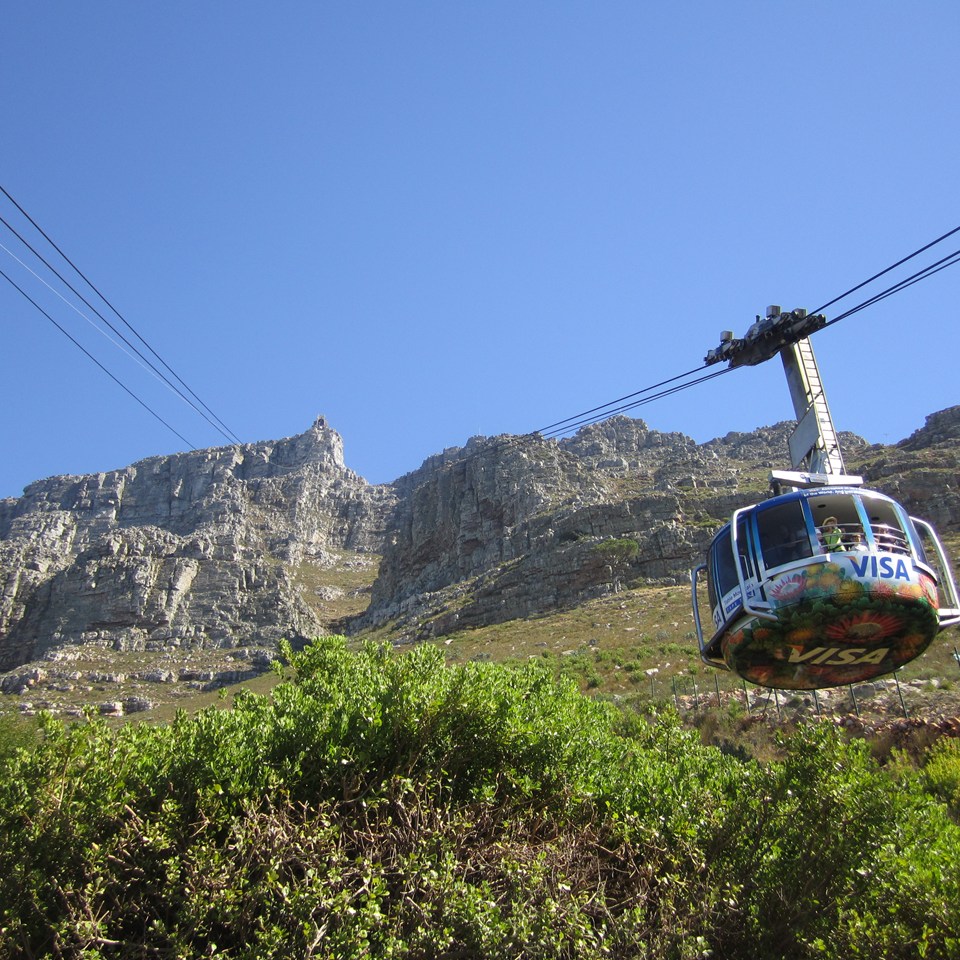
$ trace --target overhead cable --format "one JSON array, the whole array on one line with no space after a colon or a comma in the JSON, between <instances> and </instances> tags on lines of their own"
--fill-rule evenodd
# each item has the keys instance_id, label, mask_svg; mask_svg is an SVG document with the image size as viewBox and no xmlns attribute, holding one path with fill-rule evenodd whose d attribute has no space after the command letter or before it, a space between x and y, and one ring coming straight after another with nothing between
<instances>
[{"instance_id":1,"label":"overhead cable","mask_svg":"<svg viewBox=\"0 0 960 960\"><path fill-rule=\"evenodd\" d=\"M535 432L542 435L568 424L575 426L571 421L577 421L589 415L613 406L638 395L648 392L696 372L702 367L698 367L691 370L637 391L620 398L548 425ZM606 419L602 415L596 419ZM613 411L610 416L614 415L618 411ZM559 433L568 432L563 430Z\"/></svg>"},{"instance_id":2,"label":"overhead cable","mask_svg":"<svg viewBox=\"0 0 960 960\"><path fill-rule=\"evenodd\" d=\"M960 250L957 250L899 282L830 320L824 324L824 328L836 323L914 284L935 274L948 267L960 262Z\"/></svg>"},{"instance_id":3,"label":"overhead cable","mask_svg":"<svg viewBox=\"0 0 960 960\"><path fill-rule=\"evenodd\" d=\"M628 404L622 402L695 374L704 367L697 367L625 396L556 422L530 434L523 435L520 439L532 437L557 438L583 426L599 422L637 407L723 375L736 368L727 367L717 372L694 379ZM827 322L824 326L830 326L891 295L960 261L960 249L910 276ZM824 304L810 313L818 313L845 298L960 231L958 226Z\"/></svg>"},{"instance_id":4,"label":"overhead cable","mask_svg":"<svg viewBox=\"0 0 960 960\"><path fill-rule=\"evenodd\" d=\"M147 370L190 406L224 437L230 443L240 443L239 438L225 431L224 426L216 422L194 402L174 383L133 343L92 304L11 225L0 215L0 222L77 297L120 339L125 346L115 340L37 273L27 264L0 242L0 247L68 306L76 312L103 336Z\"/></svg>"},{"instance_id":5,"label":"overhead cable","mask_svg":"<svg viewBox=\"0 0 960 960\"><path fill-rule=\"evenodd\" d=\"M162 424L172 432L192 450L198 449L184 437L133 391L109 370L95 357L87 350L60 324L34 300L10 277L0 267L0 275L10 283L15 289L106 374Z\"/></svg>"},{"instance_id":6,"label":"overhead cable","mask_svg":"<svg viewBox=\"0 0 960 960\"><path fill-rule=\"evenodd\" d=\"M239 438L186 383L105 296L72 261L4 187L0 184L0 190L51 246L87 285L135 336L197 402L206 410L209 417L203 414L209 423L213 426L232 443L242 443ZM119 332L68 283L54 270L58 277L89 306L120 336ZM177 394L199 412L203 413L177 389L170 384ZM36 251L20 238L37 256ZM210 416L217 422L211 421ZM169 384L165 377L162 378Z\"/></svg>"},{"instance_id":7,"label":"overhead cable","mask_svg":"<svg viewBox=\"0 0 960 960\"><path fill-rule=\"evenodd\" d=\"M882 276L934 246L945 239L960 231L960 225L932 241L871 277L812 311L810 313L817 314Z\"/></svg>"},{"instance_id":8,"label":"overhead cable","mask_svg":"<svg viewBox=\"0 0 960 960\"><path fill-rule=\"evenodd\" d=\"M585 426L604 421L614 416L713 379L731 373L731 368L723 368L687 382L679 384L638 400L609 409L621 401L611 401L575 417L568 418L555 424L553 429L546 427L541 430L518 435L501 437L454 461L447 466L460 465L481 454L488 456L514 446L529 442L560 439L566 434ZM701 367L687 373L678 375L628 395L620 400L625 400L653 390L702 369Z\"/></svg>"},{"instance_id":9,"label":"overhead cable","mask_svg":"<svg viewBox=\"0 0 960 960\"><path fill-rule=\"evenodd\" d=\"M10 250L6 245L0 242L0 249L33 276L40 283L89 324L93 329L132 359L139 363L145 369L151 369L142 357L135 356L135 349L122 335L118 333L122 343L115 339L74 304L42 277L31 267ZM157 372L153 370L155 376L160 378ZM2 216L0 222L3 222Z\"/></svg>"},{"instance_id":10,"label":"overhead cable","mask_svg":"<svg viewBox=\"0 0 960 960\"><path fill-rule=\"evenodd\" d=\"M628 404L624 404L606 412L595 416L584 416L580 419L573 422L562 421L565 426L552 430L546 429L536 433L544 438L557 438L577 428L606 420L616 415L625 413L646 404L724 375L730 372L730 368L723 368L700 377L674 386ZM636 393L643 393L663 384L666 384L689 374L682 374Z\"/></svg>"}]
</instances>

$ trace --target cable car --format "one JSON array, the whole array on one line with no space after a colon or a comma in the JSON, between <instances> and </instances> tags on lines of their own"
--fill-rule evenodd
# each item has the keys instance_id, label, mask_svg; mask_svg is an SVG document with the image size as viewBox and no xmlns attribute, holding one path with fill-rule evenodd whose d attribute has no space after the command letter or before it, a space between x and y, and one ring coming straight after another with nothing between
<instances>
[{"instance_id":1,"label":"cable car","mask_svg":"<svg viewBox=\"0 0 960 960\"><path fill-rule=\"evenodd\" d=\"M956 589L941 543L931 525L907 514L899 503L878 492L826 486L787 493L738 510L712 541L706 562L693 571L693 608L702 659L710 665L732 671L754 684L785 689L814 689L860 682L891 672L923 653L940 630L960 621ZM705 640L696 592L702 574L706 583L714 628Z\"/></svg>"},{"instance_id":2,"label":"cable car","mask_svg":"<svg viewBox=\"0 0 960 960\"><path fill-rule=\"evenodd\" d=\"M789 446L794 467L807 471L772 471L773 494L769 500L738 509L712 540L705 562L691 571L693 616L702 660L709 665L730 670L754 684L783 689L813 690L865 681L892 672L923 653L940 630L960 622L960 601L948 559L932 525L908 514L898 502L881 493L862 489L862 478L845 475L839 445L807 334L823 327L826 319L799 310L786 314L771 306L743 340L734 340L730 332L721 333L721 347L706 354L706 364L728 359L732 366L759 363L780 352L798 420ZM707 637L701 619L698 589L705 580L713 625Z\"/></svg>"}]
</instances>

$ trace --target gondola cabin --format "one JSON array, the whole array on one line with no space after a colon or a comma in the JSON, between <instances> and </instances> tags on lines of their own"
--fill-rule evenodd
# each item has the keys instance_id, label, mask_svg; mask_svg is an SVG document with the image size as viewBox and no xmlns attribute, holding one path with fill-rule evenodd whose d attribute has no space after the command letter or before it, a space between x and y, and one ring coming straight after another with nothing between
<instances>
[{"instance_id":1,"label":"gondola cabin","mask_svg":"<svg viewBox=\"0 0 960 960\"><path fill-rule=\"evenodd\" d=\"M942 547L931 525L909 516L897 502L877 492L838 486L796 490L738 510L712 541L706 562L692 572L694 618L702 659L712 666L728 669L754 684L783 689L816 689L859 682L890 673L921 654L942 628L960 622L956 586ZM697 586L705 579L713 625L706 631L702 628Z\"/></svg>"}]
</instances>

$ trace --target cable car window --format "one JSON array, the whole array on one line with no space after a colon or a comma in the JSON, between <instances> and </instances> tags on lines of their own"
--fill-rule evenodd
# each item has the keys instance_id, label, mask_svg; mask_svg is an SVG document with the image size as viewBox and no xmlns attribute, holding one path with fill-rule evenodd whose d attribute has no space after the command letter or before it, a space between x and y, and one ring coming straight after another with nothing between
<instances>
[{"instance_id":1,"label":"cable car window","mask_svg":"<svg viewBox=\"0 0 960 960\"><path fill-rule=\"evenodd\" d=\"M813 553L801 502L797 499L756 511L758 537L764 564L766 568L776 567L810 557Z\"/></svg>"},{"instance_id":2,"label":"cable car window","mask_svg":"<svg viewBox=\"0 0 960 960\"><path fill-rule=\"evenodd\" d=\"M740 516L737 523L737 539L742 576L746 579L754 576L753 552L750 537L748 525L748 521L746 516Z\"/></svg>"},{"instance_id":3,"label":"cable car window","mask_svg":"<svg viewBox=\"0 0 960 960\"><path fill-rule=\"evenodd\" d=\"M714 550L712 547L708 556L707 573L706 579L710 609L715 610L719 601L716 592L713 573L715 565L714 554Z\"/></svg>"},{"instance_id":4,"label":"cable car window","mask_svg":"<svg viewBox=\"0 0 960 960\"><path fill-rule=\"evenodd\" d=\"M812 516L817 537L818 551L825 553L868 550L869 544L858 507L858 499L850 494L829 494L809 498L808 503Z\"/></svg>"},{"instance_id":5,"label":"cable car window","mask_svg":"<svg viewBox=\"0 0 960 960\"><path fill-rule=\"evenodd\" d=\"M872 500L866 504L869 510L870 526L877 551L889 552L908 555L910 551L908 538L905 532L900 518L893 504L882 500Z\"/></svg>"},{"instance_id":6,"label":"cable car window","mask_svg":"<svg viewBox=\"0 0 960 960\"><path fill-rule=\"evenodd\" d=\"M733 558L730 529L728 525L714 542L714 565L718 591L721 598L735 588L739 583L736 567Z\"/></svg>"},{"instance_id":7,"label":"cable car window","mask_svg":"<svg viewBox=\"0 0 960 960\"><path fill-rule=\"evenodd\" d=\"M924 564L931 565L926 553L923 538L919 533L912 520L908 519L908 527L911 539L914 545L916 556L919 561ZM936 549L931 552L936 555Z\"/></svg>"}]
</instances>

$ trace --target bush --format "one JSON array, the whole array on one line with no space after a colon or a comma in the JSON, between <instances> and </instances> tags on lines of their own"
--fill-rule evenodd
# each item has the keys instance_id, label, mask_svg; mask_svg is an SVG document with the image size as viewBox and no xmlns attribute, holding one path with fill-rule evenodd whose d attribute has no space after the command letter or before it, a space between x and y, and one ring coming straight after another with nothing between
<instances>
[{"instance_id":1,"label":"bush","mask_svg":"<svg viewBox=\"0 0 960 960\"><path fill-rule=\"evenodd\" d=\"M239 694L231 710L210 709L160 728L132 724L113 731L98 719L67 728L47 719L37 748L10 755L0 784L0 954L15 957L302 957L627 958L757 957L958 956L958 829L915 779L897 786L859 744L848 745L829 728L805 730L782 744L783 760L763 765L704 746L695 731L684 731L673 712L633 714L581 696L572 681L555 678L539 660L509 667L479 662L447 669L440 651L424 645L400 656L371 644L352 654L342 638L326 638L288 658L295 676L267 697Z\"/></svg>"},{"instance_id":2,"label":"bush","mask_svg":"<svg viewBox=\"0 0 960 960\"><path fill-rule=\"evenodd\" d=\"M944 737L935 742L930 749L922 771L922 782L926 790L946 804L955 817L960 817L960 740Z\"/></svg>"},{"instance_id":3,"label":"bush","mask_svg":"<svg viewBox=\"0 0 960 960\"><path fill-rule=\"evenodd\" d=\"M21 749L31 750L38 742L40 735L39 727L33 720L3 713L0 717L0 767Z\"/></svg>"}]
</instances>

